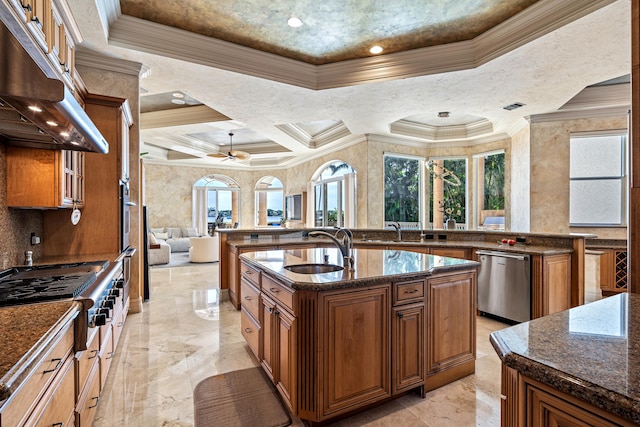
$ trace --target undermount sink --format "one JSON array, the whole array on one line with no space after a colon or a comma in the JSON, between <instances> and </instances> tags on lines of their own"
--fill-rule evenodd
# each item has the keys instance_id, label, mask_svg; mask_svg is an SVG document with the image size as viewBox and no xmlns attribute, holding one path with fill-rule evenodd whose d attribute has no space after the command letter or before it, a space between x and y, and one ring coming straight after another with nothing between
<instances>
[{"instance_id":1,"label":"undermount sink","mask_svg":"<svg viewBox=\"0 0 640 427\"><path fill-rule=\"evenodd\" d=\"M339 271L343 270L345 268L342 266L330 264L301 264L299 265L293 265L285 266L284 268L294 273L303 274L314 274L327 273Z\"/></svg>"}]
</instances>

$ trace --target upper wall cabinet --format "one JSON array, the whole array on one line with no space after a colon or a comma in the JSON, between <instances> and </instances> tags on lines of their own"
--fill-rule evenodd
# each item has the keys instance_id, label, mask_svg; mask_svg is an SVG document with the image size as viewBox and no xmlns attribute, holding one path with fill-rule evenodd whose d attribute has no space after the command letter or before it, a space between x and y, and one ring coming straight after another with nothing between
<instances>
[{"instance_id":1,"label":"upper wall cabinet","mask_svg":"<svg viewBox=\"0 0 640 427\"><path fill-rule=\"evenodd\" d=\"M26 32L31 38L47 60L51 68L65 83L72 92L74 91L75 53L75 46L79 41L79 31L72 31L77 27L65 0L8 0L12 6L14 18L21 23ZM29 52L33 56L34 52Z\"/></svg>"},{"instance_id":2,"label":"upper wall cabinet","mask_svg":"<svg viewBox=\"0 0 640 427\"><path fill-rule=\"evenodd\" d=\"M8 146L6 154L7 160L7 178L6 182L7 200L7 206L11 207L34 208L68 208L76 206L82 207L84 203L85 152L60 150L56 151Z\"/></svg>"}]
</instances>

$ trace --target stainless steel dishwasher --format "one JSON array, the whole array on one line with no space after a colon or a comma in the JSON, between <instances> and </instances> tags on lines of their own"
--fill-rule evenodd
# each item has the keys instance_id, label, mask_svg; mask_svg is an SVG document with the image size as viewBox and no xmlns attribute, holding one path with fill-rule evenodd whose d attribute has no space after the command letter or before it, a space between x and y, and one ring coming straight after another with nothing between
<instances>
[{"instance_id":1,"label":"stainless steel dishwasher","mask_svg":"<svg viewBox=\"0 0 640 427\"><path fill-rule=\"evenodd\" d=\"M476 251L479 257L480 267L478 277L477 308L480 312L497 316L513 321L520 322L531 320L531 264L529 255L494 251Z\"/></svg>"}]
</instances>

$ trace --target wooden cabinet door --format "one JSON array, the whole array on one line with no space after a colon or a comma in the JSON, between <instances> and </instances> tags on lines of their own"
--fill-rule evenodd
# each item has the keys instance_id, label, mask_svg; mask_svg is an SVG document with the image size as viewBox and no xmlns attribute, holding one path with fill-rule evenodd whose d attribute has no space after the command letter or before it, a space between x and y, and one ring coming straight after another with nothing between
<instances>
[{"instance_id":1,"label":"wooden cabinet door","mask_svg":"<svg viewBox=\"0 0 640 427\"><path fill-rule=\"evenodd\" d=\"M463 249L446 249L434 248L430 250L432 255L447 257L463 259L467 259L467 250Z\"/></svg>"},{"instance_id":2,"label":"wooden cabinet door","mask_svg":"<svg viewBox=\"0 0 640 427\"><path fill-rule=\"evenodd\" d=\"M536 255L532 257L532 318L536 318L561 311L571 308L571 254L560 254L558 255Z\"/></svg>"},{"instance_id":3,"label":"wooden cabinet door","mask_svg":"<svg viewBox=\"0 0 640 427\"><path fill-rule=\"evenodd\" d=\"M428 280L428 293L427 300L428 308L427 375L434 374L467 361L473 361L475 357L475 343L476 279L475 273L469 273L445 275Z\"/></svg>"},{"instance_id":4,"label":"wooden cabinet door","mask_svg":"<svg viewBox=\"0 0 640 427\"><path fill-rule=\"evenodd\" d=\"M240 275L238 257L238 252L234 250L229 251L228 267L229 293L230 301L237 310L239 310L241 305L240 301L240 288L239 277Z\"/></svg>"},{"instance_id":5,"label":"wooden cabinet door","mask_svg":"<svg viewBox=\"0 0 640 427\"><path fill-rule=\"evenodd\" d=\"M391 393L390 352L390 284L351 292L340 291L335 293L331 292L322 295L322 323L320 335L323 339L323 372L319 377L324 378L322 386L323 398L323 417L389 397Z\"/></svg>"},{"instance_id":6,"label":"wooden cabinet door","mask_svg":"<svg viewBox=\"0 0 640 427\"><path fill-rule=\"evenodd\" d=\"M261 304L263 312L262 317L262 334L263 338L262 343L263 347L262 352L262 359L261 364L263 368L272 381L275 383L277 377L275 372L277 356L277 346L275 341L277 328L275 310L275 302L263 295L261 300Z\"/></svg>"},{"instance_id":7,"label":"wooden cabinet door","mask_svg":"<svg viewBox=\"0 0 640 427\"><path fill-rule=\"evenodd\" d=\"M420 303L393 308L393 343L392 366L394 378L394 394L406 390L419 386L424 382L425 372L425 303Z\"/></svg>"},{"instance_id":8,"label":"wooden cabinet door","mask_svg":"<svg viewBox=\"0 0 640 427\"><path fill-rule=\"evenodd\" d=\"M296 407L297 384L296 341L296 318L287 311L281 308L276 308L277 323L278 327L276 340L278 354L276 360L278 365L276 385L282 396L290 411L294 411Z\"/></svg>"}]
</instances>

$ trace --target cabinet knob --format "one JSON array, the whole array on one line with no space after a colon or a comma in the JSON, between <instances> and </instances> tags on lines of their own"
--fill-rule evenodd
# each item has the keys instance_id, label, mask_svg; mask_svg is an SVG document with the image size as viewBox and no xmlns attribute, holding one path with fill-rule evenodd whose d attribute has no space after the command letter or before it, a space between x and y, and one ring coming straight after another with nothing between
<instances>
[{"instance_id":1,"label":"cabinet knob","mask_svg":"<svg viewBox=\"0 0 640 427\"><path fill-rule=\"evenodd\" d=\"M277 310L275 310L274 313L276 316L280 314L281 313Z\"/></svg>"},{"instance_id":2,"label":"cabinet knob","mask_svg":"<svg viewBox=\"0 0 640 427\"><path fill-rule=\"evenodd\" d=\"M418 289L414 289L410 291L409 290L405 290L405 294L410 294L417 293L418 291Z\"/></svg>"},{"instance_id":3,"label":"cabinet knob","mask_svg":"<svg viewBox=\"0 0 640 427\"><path fill-rule=\"evenodd\" d=\"M59 358L55 358L50 360L53 362L53 361L57 361L57 362L56 366L52 369L43 371L43 373L47 373L56 371L62 364L63 359Z\"/></svg>"},{"instance_id":4,"label":"cabinet knob","mask_svg":"<svg viewBox=\"0 0 640 427\"><path fill-rule=\"evenodd\" d=\"M30 4L25 5L25 4L21 2L23 1L19 2L21 3L21 7L26 11L28 12L32 12L32 8Z\"/></svg>"},{"instance_id":5,"label":"cabinet knob","mask_svg":"<svg viewBox=\"0 0 640 427\"><path fill-rule=\"evenodd\" d=\"M274 293L278 293L279 291L279 289L275 288L269 288L270 291Z\"/></svg>"},{"instance_id":6,"label":"cabinet knob","mask_svg":"<svg viewBox=\"0 0 640 427\"><path fill-rule=\"evenodd\" d=\"M250 328L246 328L243 330L247 333L251 333L252 332Z\"/></svg>"},{"instance_id":7,"label":"cabinet knob","mask_svg":"<svg viewBox=\"0 0 640 427\"><path fill-rule=\"evenodd\" d=\"M253 299L249 296L245 296L244 299L248 301L250 301Z\"/></svg>"},{"instance_id":8,"label":"cabinet knob","mask_svg":"<svg viewBox=\"0 0 640 427\"><path fill-rule=\"evenodd\" d=\"M397 312L397 316L400 318L403 318L404 316L404 314L399 312L398 314Z\"/></svg>"}]
</instances>

